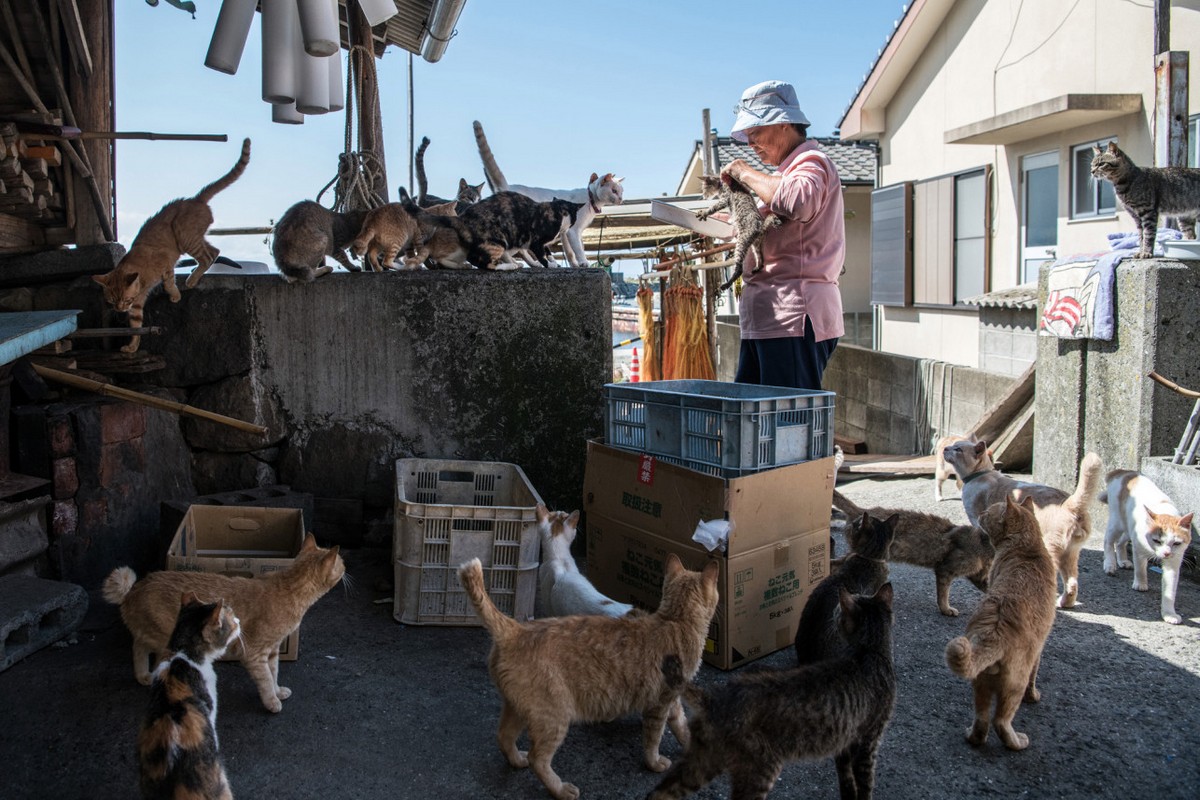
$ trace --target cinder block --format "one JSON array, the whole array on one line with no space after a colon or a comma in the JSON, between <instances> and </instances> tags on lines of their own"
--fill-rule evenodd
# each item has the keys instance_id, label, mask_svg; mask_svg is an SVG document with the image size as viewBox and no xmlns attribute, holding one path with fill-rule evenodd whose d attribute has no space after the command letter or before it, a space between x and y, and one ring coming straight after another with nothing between
<instances>
[{"instance_id":1,"label":"cinder block","mask_svg":"<svg viewBox=\"0 0 1200 800\"><path fill-rule=\"evenodd\" d=\"M0 671L5 670L21 659L66 636L78 628L82 622L88 606L88 594L78 585L23 575L0 576Z\"/></svg>"}]
</instances>

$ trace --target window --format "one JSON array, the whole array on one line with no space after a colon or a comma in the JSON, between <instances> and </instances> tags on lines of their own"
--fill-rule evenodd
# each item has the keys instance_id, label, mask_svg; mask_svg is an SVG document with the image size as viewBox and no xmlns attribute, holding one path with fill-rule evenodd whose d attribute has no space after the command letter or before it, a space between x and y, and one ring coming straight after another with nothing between
<instances>
[{"instance_id":1,"label":"window","mask_svg":"<svg viewBox=\"0 0 1200 800\"><path fill-rule=\"evenodd\" d=\"M985 168L911 184L905 183L877 190L872 195L872 303L879 305L954 305L969 297L983 293L988 285L989 204L990 166Z\"/></svg>"},{"instance_id":2,"label":"window","mask_svg":"<svg viewBox=\"0 0 1200 800\"><path fill-rule=\"evenodd\" d=\"M1194 167L1200 166L1200 115L1190 116L1188 130L1188 167Z\"/></svg>"},{"instance_id":3,"label":"window","mask_svg":"<svg viewBox=\"0 0 1200 800\"><path fill-rule=\"evenodd\" d=\"M1105 180L1098 180L1091 175L1090 168L1094 153L1093 146L1105 147L1109 141L1116 142L1116 137L1078 145L1072 148L1071 175L1071 218L1076 219L1112 215L1116 213L1116 200L1112 184Z\"/></svg>"}]
</instances>

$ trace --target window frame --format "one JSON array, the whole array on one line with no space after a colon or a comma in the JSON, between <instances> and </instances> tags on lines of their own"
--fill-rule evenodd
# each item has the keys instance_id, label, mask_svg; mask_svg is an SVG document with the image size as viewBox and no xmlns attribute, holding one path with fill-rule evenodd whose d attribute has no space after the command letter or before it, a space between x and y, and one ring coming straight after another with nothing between
<instances>
[{"instance_id":1,"label":"window frame","mask_svg":"<svg viewBox=\"0 0 1200 800\"><path fill-rule=\"evenodd\" d=\"M1200 114L1190 115L1188 122L1188 155L1187 166L1194 168L1200 167Z\"/></svg>"},{"instance_id":2,"label":"window frame","mask_svg":"<svg viewBox=\"0 0 1200 800\"><path fill-rule=\"evenodd\" d=\"M1096 179L1087 170L1081 175L1077 170L1078 161L1077 154L1083 150L1091 151L1096 146L1103 148L1110 142L1118 144L1118 137L1111 136L1071 146L1070 151L1070 220L1087 220L1111 218L1118 213L1115 191L1111 208L1100 206L1101 181ZM1077 208L1078 193L1077 182L1081 176L1094 186L1091 193L1092 207L1090 211L1082 212Z\"/></svg>"}]
</instances>

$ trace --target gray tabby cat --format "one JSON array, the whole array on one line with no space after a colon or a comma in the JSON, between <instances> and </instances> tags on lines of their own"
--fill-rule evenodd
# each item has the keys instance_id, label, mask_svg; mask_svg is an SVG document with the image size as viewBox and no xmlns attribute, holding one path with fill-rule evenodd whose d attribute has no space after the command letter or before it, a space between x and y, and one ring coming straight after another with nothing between
<instances>
[{"instance_id":1,"label":"gray tabby cat","mask_svg":"<svg viewBox=\"0 0 1200 800\"><path fill-rule=\"evenodd\" d=\"M341 213L330 210L312 200L303 200L290 207L274 226L274 237L272 243L272 254L277 267L288 282L310 282L334 270L325 264L325 256L331 256L349 271L361 271L361 267L350 261L345 250L358 234L367 212L358 210Z\"/></svg>"},{"instance_id":2,"label":"gray tabby cat","mask_svg":"<svg viewBox=\"0 0 1200 800\"><path fill-rule=\"evenodd\" d=\"M721 292L727 290L742 274L745 257L748 249L753 250L756 260L755 274L763 268L762 239L767 231L782 224L783 219L772 213L763 218L759 214L756 196L733 178L728 176L728 183L716 176L701 176L702 194L705 199L720 198L708 209L697 213L697 218L703 220L717 210L728 208L730 212L730 221L737 230L733 260L735 265L734 273L720 288Z\"/></svg>"},{"instance_id":3,"label":"gray tabby cat","mask_svg":"<svg viewBox=\"0 0 1200 800\"><path fill-rule=\"evenodd\" d=\"M1185 239L1195 239L1196 216L1200 211L1200 169L1184 167L1139 167L1113 142L1109 142L1105 151L1093 145L1094 155L1090 170L1094 177L1111 181L1117 197L1123 204L1140 231L1140 247L1137 258L1152 258L1160 214L1180 215L1180 227Z\"/></svg>"},{"instance_id":4,"label":"gray tabby cat","mask_svg":"<svg viewBox=\"0 0 1200 800\"><path fill-rule=\"evenodd\" d=\"M415 155L415 169L418 188L416 203L424 208L443 204L450 201L433 195L428 194L428 187L424 164L424 154L430 143L429 137L423 137ZM460 178L458 191L456 197L456 213L460 214L469 206L479 201L482 195L483 182L477 185L468 184L465 179Z\"/></svg>"}]
</instances>

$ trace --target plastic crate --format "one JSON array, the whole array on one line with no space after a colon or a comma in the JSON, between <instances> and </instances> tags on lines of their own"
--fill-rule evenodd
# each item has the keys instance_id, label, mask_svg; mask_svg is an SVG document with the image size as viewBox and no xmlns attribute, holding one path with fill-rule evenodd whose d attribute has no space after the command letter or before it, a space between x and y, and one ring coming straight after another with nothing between
<instances>
[{"instance_id":1,"label":"plastic crate","mask_svg":"<svg viewBox=\"0 0 1200 800\"><path fill-rule=\"evenodd\" d=\"M606 443L615 447L652 454L664 460L715 475L729 478L833 455L833 418L835 394L830 392L700 380L674 380L606 385Z\"/></svg>"},{"instance_id":2,"label":"plastic crate","mask_svg":"<svg viewBox=\"0 0 1200 800\"><path fill-rule=\"evenodd\" d=\"M419 459L415 458L396 461L396 501L393 555L395 573L394 618L409 625L481 625L457 577L458 566L472 558L481 559L489 595L502 612L522 621L533 617L540 546L536 525L536 507L542 501L518 465L496 462Z\"/></svg>"}]
</instances>

